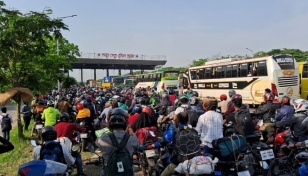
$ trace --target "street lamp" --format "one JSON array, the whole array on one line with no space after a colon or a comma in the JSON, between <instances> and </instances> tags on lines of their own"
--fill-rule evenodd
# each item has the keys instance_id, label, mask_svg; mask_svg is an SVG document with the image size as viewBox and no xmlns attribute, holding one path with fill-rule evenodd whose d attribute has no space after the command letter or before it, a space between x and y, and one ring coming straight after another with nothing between
<instances>
[{"instance_id":1,"label":"street lamp","mask_svg":"<svg viewBox=\"0 0 308 176\"><path fill-rule=\"evenodd\" d=\"M59 55L59 41L58 38L56 42L58 43L56 43L57 49L57 55ZM59 19L69 18L74 17L78 15L69 15L71 16L60 17L57 19ZM60 81L59 78L57 83L58 85L58 91L59 93L61 88L60 85Z\"/></svg>"},{"instance_id":2,"label":"street lamp","mask_svg":"<svg viewBox=\"0 0 308 176\"><path fill-rule=\"evenodd\" d=\"M253 50L252 50L248 48L245 49L249 50L252 54L253 57L254 55L254 54Z\"/></svg>"}]
</instances>

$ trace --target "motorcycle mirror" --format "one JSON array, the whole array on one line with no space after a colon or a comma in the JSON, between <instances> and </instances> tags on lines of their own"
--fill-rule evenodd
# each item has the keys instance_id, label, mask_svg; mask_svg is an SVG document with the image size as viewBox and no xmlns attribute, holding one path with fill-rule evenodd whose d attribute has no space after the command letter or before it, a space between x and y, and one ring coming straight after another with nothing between
<instances>
[{"instance_id":1,"label":"motorcycle mirror","mask_svg":"<svg viewBox=\"0 0 308 176\"><path fill-rule=\"evenodd\" d=\"M156 137L156 136L153 131L149 131L149 132L152 137Z\"/></svg>"},{"instance_id":2,"label":"motorcycle mirror","mask_svg":"<svg viewBox=\"0 0 308 176\"><path fill-rule=\"evenodd\" d=\"M31 145L35 147L38 146L36 140L31 140Z\"/></svg>"}]
</instances>

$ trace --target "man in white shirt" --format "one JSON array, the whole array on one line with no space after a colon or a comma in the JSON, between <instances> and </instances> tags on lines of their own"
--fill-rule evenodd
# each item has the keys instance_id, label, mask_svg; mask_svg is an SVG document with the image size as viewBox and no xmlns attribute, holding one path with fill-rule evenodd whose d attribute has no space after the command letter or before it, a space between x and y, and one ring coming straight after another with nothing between
<instances>
[{"instance_id":1,"label":"man in white shirt","mask_svg":"<svg viewBox=\"0 0 308 176\"><path fill-rule=\"evenodd\" d=\"M201 135L201 138L200 138L202 142L204 155L212 156L211 154L213 149L212 142L212 141L223 137L223 118L221 114L216 112L217 104L218 104L216 99L214 98L206 98L203 102L202 107L203 105L203 108L206 112L202 115L199 117L196 129Z\"/></svg>"}]
</instances>

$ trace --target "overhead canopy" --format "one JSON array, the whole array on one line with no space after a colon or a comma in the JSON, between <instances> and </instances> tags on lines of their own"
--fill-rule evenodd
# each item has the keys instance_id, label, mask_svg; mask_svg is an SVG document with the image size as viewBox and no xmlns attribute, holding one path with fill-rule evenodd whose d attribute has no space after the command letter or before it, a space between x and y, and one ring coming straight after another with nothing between
<instances>
[{"instance_id":1,"label":"overhead canopy","mask_svg":"<svg viewBox=\"0 0 308 176\"><path fill-rule=\"evenodd\" d=\"M2 106L6 105L7 102L11 99L18 101L18 97L20 96L22 101L25 102L29 102L31 101L33 97L33 93L27 88L19 87L14 87L16 88L11 88L4 91L5 92L0 93L0 105Z\"/></svg>"}]
</instances>

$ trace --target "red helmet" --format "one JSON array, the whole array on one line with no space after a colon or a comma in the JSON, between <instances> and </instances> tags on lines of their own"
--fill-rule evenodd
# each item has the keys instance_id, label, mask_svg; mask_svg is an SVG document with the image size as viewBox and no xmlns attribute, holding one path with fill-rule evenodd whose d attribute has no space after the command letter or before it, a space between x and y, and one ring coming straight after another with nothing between
<instances>
[{"instance_id":1,"label":"red helmet","mask_svg":"<svg viewBox=\"0 0 308 176\"><path fill-rule=\"evenodd\" d=\"M144 107L142 110L142 112L147 113L149 115L151 115L151 108L147 107Z\"/></svg>"},{"instance_id":2,"label":"red helmet","mask_svg":"<svg viewBox=\"0 0 308 176\"><path fill-rule=\"evenodd\" d=\"M78 110L82 110L84 108L83 104L79 103L76 105L76 109Z\"/></svg>"},{"instance_id":3,"label":"red helmet","mask_svg":"<svg viewBox=\"0 0 308 176\"><path fill-rule=\"evenodd\" d=\"M223 101L223 100L227 100L227 95L225 94L221 94L220 96L220 100Z\"/></svg>"},{"instance_id":4,"label":"red helmet","mask_svg":"<svg viewBox=\"0 0 308 176\"><path fill-rule=\"evenodd\" d=\"M290 105L290 98L287 96L283 96L281 100L281 104L282 106L285 105Z\"/></svg>"}]
</instances>

